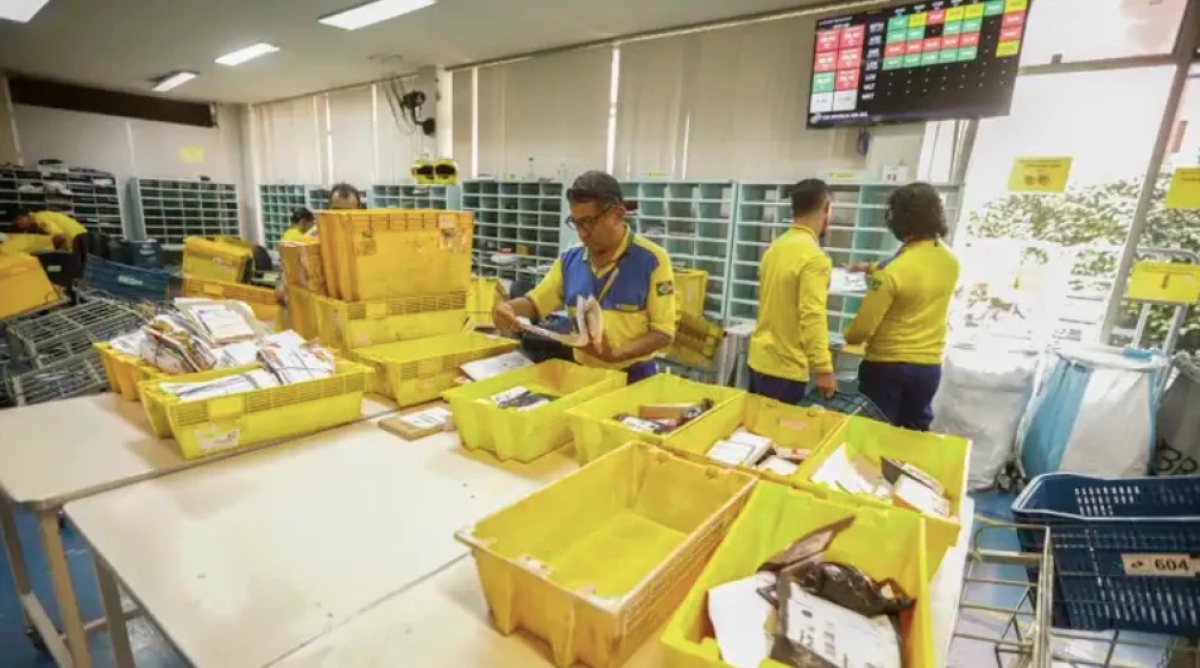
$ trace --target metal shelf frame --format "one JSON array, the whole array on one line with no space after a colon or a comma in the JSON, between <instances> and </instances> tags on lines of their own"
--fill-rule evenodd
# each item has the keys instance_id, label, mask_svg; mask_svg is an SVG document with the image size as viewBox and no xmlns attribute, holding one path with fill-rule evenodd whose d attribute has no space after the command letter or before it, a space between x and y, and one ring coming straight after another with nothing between
<instances>
[{"instance_id":1,"label":"metal shelf frame","mask_svg":"<svg viewBox=\"0 0 1200 668\"><path fill-rule=\"evenodd\" d=\"M179 251L185 238L191 236L209 237L218 235L241 236L239 221L240 215L238 192L235 184L208 181L135 178L129 180L128 187L137 225L134 236L135 240L156 239L166 251Z\"/></svg>"},{"instance_id":2,"label":"metal shelf frame","mask_svg":"<svg viewBox=\"0 0 1200 668\"><path fill-rule=\"evenodd\" d=\"M462 208L475 214L474 251L473 266L477 275L513 280L521 278L537 281L544 275L561 252L573 242L568 242L573 235L565 234L565 187L563 182L554 180L470 180L462 184ZM493 256L506 249L512 253L512 263L496 262Z\"/></svg>"}]
</instances>

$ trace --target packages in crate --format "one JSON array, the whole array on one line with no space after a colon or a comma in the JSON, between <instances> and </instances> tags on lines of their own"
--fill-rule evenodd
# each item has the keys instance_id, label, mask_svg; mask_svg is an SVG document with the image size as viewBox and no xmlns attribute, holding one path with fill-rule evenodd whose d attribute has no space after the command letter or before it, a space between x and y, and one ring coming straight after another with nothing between
<instances>
[{"instance_id":1,"label":"packages in crate","mask_svg":"<svg viewBox=\"0 0 1200 668\"><path fill-rule=\"evenodd\" d=\"M718 409L733 401L737 397L745 394L744 390L704 384L671 375L659 374L627 387L608 393L568 411L568 417L573 435L577 460L582 464L588 462L628 441L641 441L657 445L663 442L664 436L631 429L611 419L619 414L637 415L640 405L657 403L697 403L707 399L713 401L714 407L705 414L676 430L676 432L691 428L705 420Z\"/></svg>"},{"instance_id":2,"label":"packages in crate","mask_svg":"<svg viewBox=\"0 0 1200 668\"><path fill-rule=\"evenodd\" d=\"M244 279L247 268L251 261L253 253L251 249L241 245L213 241L200 237L189 237L184 240L182 271L184 275L230 283L239 283Z\"/></svg>"},{"instance_id":3,"label":"packages in crate","mask_svg":"<svg viewBox=\"0 0 1200 668\"><path fill-rule=\"evenodd\" d=\"M467 327L466 292L415 297L394 298L357 302L347 302L313 295L318 336L322 342L333 348L346 351L384 344L461 332Z\"/></svg>"},{"instance_id":4,"label":"packages in crate","mask_svg":"<svg viewBox=\"0 0 1200 668\"><path fill-rule=\"evenodd\" d=\"M233 300L244 302L251 308L259 321L274 322L279 310L278 293L273 289L235 283L231 283L185 275L183 281L182 295L186 297Z\"/></svg>"},{"instance_id":5,"label":"packages in crate","mask_svg":"<svg viewBox=\"0 0 1200 668\"><path fill-rule=\"evenodd\" d=\"M319 338L318 320L316 298L311 292L295 286L286 286L285 291L289 326L307 341ZM323 344L331 348L338 348L333 342L322 341Z\"/></svg>"},{"instance_id":6,"label":"packages in crate","mask_svg":"<svg viewBox=\"0 0 1200 668\"><path fill-rule=\"evenodd\" d=\"M554 359L446 391L441 395L448 403L463 445L468 449L484 449L494 452L500 460L532 461L570 442L571 436L565 411L595 397L626 386L626 377L624 372L586 367L562 360ZM498 407L491 399L494 395L519 386L533 392L558 397L549 404L527 411Z\"/></svg>"},{"instance_id":7,"label":"packages in crate","mask_svg":"<svg viewBox=\"0 0 1200 668\"><path fill-rule=\"evenodd\" d=\"M288 285L300 287L318 295L324 295L326 291L324 276L324 270L320 245L315 238L310 240L287 242L281 242L278 246L285 280Z\"/></svg>"},{"instance_id":8,"label":"packages in crate","mask_svg":"<svg viewBox=\"0 0 1200 668\"><path fill-rule=\"evenodd\" d=\"M356 359L376 370L372 390L394 400L402 407L414 405L437 399L441 392L452 388L462 373L459 368L464 363L492 357L513 350L519 344L514 340L472 332L463 332L455 334L431 337L358 349L351 352Z\"/></svg>"},{"instance_id":9,"label":"packages in crate","mask_svg":"<svg viewBox=\"0 0 1200 668\"><path fill-rule=\"evenodd\" d=\"M467 297L467 312L472 319L476 327L494 327L492 313L497 303L507 297L499 278L472 277L471 287Z\"/></svg>"},{"instance_id":10,"label":"packages in crate","mask_svg":"<svg viewBox=\"0 0 1200 668\"><path fill-rule=\"evenodd\" d=\"M685 457L699 461L708 461L707 454L715 443L726 438L738 429L743 428L751 433L771 439L777 446L808 451L812 457L827 445L832 435L839 431L847 419L845 415L815 407L803 407L787 404L755 394L744 394L715 409L705 419L666 436L663 442L664 447ZM743 470L763 478L787 484L801 472L785 477L776 473L744 467Z\"/></svg>"},{"instance_id":11,"label":"packages in crate","mask_svg":"<svg viewBox=\"0 0 1200 668\"><path fill-rule=\"evenodd\" d=\"M261 368L258 364L244 366L187 374L168 375L149 365L143 365L141 369L143 377L137 384L137 394L141 402L152 432L156 437L166 439L173 435L166 401L173 399L172 395L158 390L159 383L163 381L175 383L184 383L205 382L228 376L251 371Z\"/></svg>"},{"instance_id":12,"label":"packages in crate","mask_svg":"<svg viewBox=\"0 0 1200 668\"><path fill-rule=\"evenodd\" d=\"M1122 630L1190 637L1200 636L1200 476L1171 476L1109 479L1061 473L1037 475L1012 505L1015 520L1022 525L1048 526L1053 550L1055 572L1055 626L1088 631ZM1042 552L1046 534L1037 530L1017 530L1023 552Z\"/></svg>"},{"instance_id":13,"label":"packages in crate","mask_svg":"<svg viewBox=\"0 0 1200 668\"><path fill-rule=\"evenodd\" d=\"M681 313L678 318L675 337L672 343L664 351L666 358L700 369L708 369L712 367L725 334L721 325L707 321L701 316Z\"/></svg>"},{"instance_id":14,"label":"packages in crate","mask_svg":"<svg viewBox=\"0 0 1200 668\"><path fill-rule=\"evenodd\" d=\"M805 492L763 481L756 486L740 515L667 625L661 639L667 668L732 668L721 659L708 616L707 600L709 589L752 576L763 562L805 535L839 521L852 517L854 522L834 539L823 559L856 567L877 581L894 580L915 603L914 607L900 616L900 628L904 668L938 668L932 634L930 581L923 521L920 516L895 510L876 510L814 498ZM784 664L769 660L762 663L762 668L784 668Z\"/></svg>"},{"instance_id":15,"label":"packages in crate","mask_svg":"<svg viewBox=\"0 0 1200 668\"><path fill-rule=\"evenodd\" d=\"M565 668L577 662L596 668L618 666L659 627L683 597L736 516L754 482L748 475L687 462L646 444L631 442L456 535L458 539L471 547L486 600L500 633L509 634L520 628L549 642L556 665Z\"/></svg>"},{"instance_id":16,"label":"packages in crate","mask_svg":"<svg viewBox=\"0 0 1200 668\"><path fill-rule=\"evenodd\" d=\"M170 281L169 275L163 270L132 266L106 260L97 256L89 256L84 268L80 289L85 292L92 291L125 300L153 303L161 303L167 301Z\"/></svg>"},{"instance_id":17,"label":"packages in crate","mask_svg":"<svg viewBox=\"0 0 1200 668\"><path fill-rule=\"evenodd\" d=\"M54 304L61 299L61 294L51 283L40 262L33 256L21 253L17 254L0 256L0 320L14 316Z\"/></svg>"},{"instance_id":18,"label":"packages in crate","mask_svg":"<svg viewBox=\"0 0 1200 668\"><path fill-rule=\"evenodd\" d=\"M331 296L348 301L361 301L394 297L411 297L469 291L471 275L471 257L474 221L471 213L439 210L377 210L323 211L318 213L322 257L328 267L327 253L331 253L337 277L332 283Z\"/></svg>"},{"instance_id":19,"label":"packages in crate","mask_svg":"<svg viewBox=\"0 0 1200 668\"><path fill-rule=\"evenodd\" d=\"M195 459L224 451L313 433L357 420L361 414L362 401L372 370L364 365L338 361L336 375L326 378L209 399L184 401L162 390L160 381L149 381L142 386L143 397L150 398L165 410L172 434L184 459ZM152 402L148 400L145 406L149 416ZM171 380L177 383L183 376Z\"/></svg>"},{"instance_id":20,"label":"packages in crate","mask_svg":"<svg viewBox=\"0 0 1200 668\"><path fill-rule=\"evenodd\" d=\"M825 446L802 464L800 470L789 482L816 495L867 506L892 508L892 503L860 495L850 495L812 480L832 454L844 446L847 457L852 461L860 456L876 465L885 457L913 465L928 474L943 486L950 503L950 517L945 519L927 515L927 531L929 538L929 565L937 570L946 552L957 543L961 527L961 501L966 493L967 465L970 453L970 441L962 437L903 429L861 416L851 415L829 438Z\"/></svg>"},{"instance_id":21,"label":"packages in crate","mask_svg":"<svg viewBox=\"0 0 1200 668\"><path fill-rule=\"evenodd\" d=\"M708 273L702 270L679 268L674 268L675 290L678 316L685 314L697 317L703 317L706 303Z\"/></svg>"}]
</instances>

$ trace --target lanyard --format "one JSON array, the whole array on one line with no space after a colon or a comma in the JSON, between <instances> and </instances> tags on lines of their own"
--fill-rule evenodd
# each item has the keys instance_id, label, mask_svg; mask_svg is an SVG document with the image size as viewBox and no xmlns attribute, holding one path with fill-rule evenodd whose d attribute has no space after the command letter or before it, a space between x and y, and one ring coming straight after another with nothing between
<instances>
[{"instance_id":1,"label":"lanyard","mask_svg":"<svg viewBox=\"0 0 1200 668\"><path fill-rule=\"evenodd\" d=\"M619 273L619 267L613 267L600 291L598 296L596 298L598 303L602 303L605 297L613 285ZM593 292L595 292L595 279L593 276Z\"/></svg>"}]
</instances>

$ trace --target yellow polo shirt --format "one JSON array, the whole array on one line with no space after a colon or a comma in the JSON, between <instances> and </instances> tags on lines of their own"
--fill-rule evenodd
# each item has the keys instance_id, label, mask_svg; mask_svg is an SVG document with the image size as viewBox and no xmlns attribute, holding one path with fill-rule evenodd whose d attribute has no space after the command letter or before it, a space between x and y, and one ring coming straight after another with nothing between
<instances>
[{"instance_id":1,"label":"yellow polo shirt","mask_svg":"<svg viewBox=\"0 0 1200 668\"><path fill-rule=\"evenodd\" d=\"M847 344L865 343L867 361L936 365L941 363L946 339L949 308L959 276L959 262L945 243L937 240L924 240L906 244L891 258L875 266L868 276L868 291L854 320L843 333Z\"/></svg>"},{"instance_id":2,"label":"yellow polo shirt","mask_svg":"<svg viewBox=\"0 0 1200 668\"><path fill-rule=\"evenodd\" d=\"M613 347L622 346L653 330L674 338L676 322L676 302L673 270L669 256L662 247L628 230L614 261L603 267L596 267L582 245L570 249L562 254L539 284L526 295L543 318L566 305L573 318L577 297L596 296L601 306L605 336ZM652 354L614 364L606 363L577 350L574 357L578 363L592 367L620 369L654 358Z\"/></svg>"},{"instance_id":3,"label":"yellow polo shirt","mask_svg":"<svg viewBox=\"0 0 1200 668\"><path fill-rule=\"evenodd\" d=\"M47 235L52 236L62 235L65 240L65 246L69 249L74 238L88 231L79 222L69 216L59 212L49 210L32 213L31 217L40 231Z\"/></svg>"},{"instance_id":4,"label":"yellow polo shirt","mask_svg":"<svg viewBox=\"0 0 1200 668\"><path fill-rule=\"evenodd\" d=\"M759 302L757 323L749 342L748 365L759 373L800 382L808 382L812 371L831 372L833 368L829 344L827 301L832 264L819 245L816 233L810 227L794 226L774 241L764 254L759 271Z\"/></svg>"},{"instance_id":5,"label":"yellow polo shirt","mask_svg":"<svg viewBox=\"0 0 1200 668\"><path fill-rule=\"evenodd\" d=\"M303 241L312 237L301 230L298 226L290 226L283 234L281 240L286 242Z\"/></svg>"}]
</instances>

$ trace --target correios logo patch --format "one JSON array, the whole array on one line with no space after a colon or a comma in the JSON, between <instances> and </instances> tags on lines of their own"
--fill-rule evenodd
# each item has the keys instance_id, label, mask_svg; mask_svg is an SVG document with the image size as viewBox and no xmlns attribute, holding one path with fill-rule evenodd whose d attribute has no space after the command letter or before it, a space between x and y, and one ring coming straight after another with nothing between
<instances>
[{"instance_id":1,"label":"correios logo patch","mask_svg":"<svg viewBox=\"0 0 1200 668\"><path fill-rule=\"evenodd\" d=\"M658 282L656 286L656 291L659 296L667 296L674 293L674 284L670 281Z\"/></svg>"}]
</instances>

